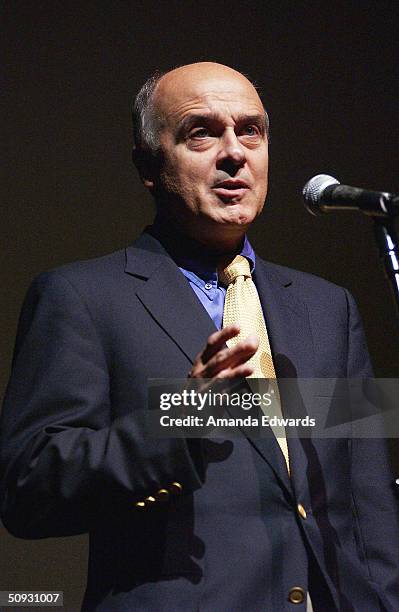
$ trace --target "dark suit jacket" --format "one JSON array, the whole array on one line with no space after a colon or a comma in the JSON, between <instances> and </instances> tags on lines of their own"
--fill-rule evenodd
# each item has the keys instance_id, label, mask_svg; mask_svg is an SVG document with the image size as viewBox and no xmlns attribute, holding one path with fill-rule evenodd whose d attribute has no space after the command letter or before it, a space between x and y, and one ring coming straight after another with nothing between
<instances>
[{"instance_id":1,"label":"dark suit jacket","mask_svg":"<svg viewBox=\"0 0 399 612\"><path fill-rule=\"evenodd\" d=\"M289 441L293 477L289 479L276 439L192 440L151 438L146 431L147 378L185 378L194 359L215 327L184 277L156 239L145 233L132 247L98 259L68 265L38 277L28 293L21 315L11 378L6 394L1 426L1 511L5 526L17 537L34 538L90 533L88 584L83 606L85 611L262 612L305 609L305 603L289 603L291 587L310 588L315 610L399 611L398 574L398 519L385 447L381 441L344 439ZM258 260L255 279L266 316L278 375L296 377L363 377L371 373L357 308L347 291L315 277ZM176 481L182 484L184 493L140 510L135 503ZM302 518L296 509L299 502L306 509L307 519Z\"/></svg>"}]
</instances>

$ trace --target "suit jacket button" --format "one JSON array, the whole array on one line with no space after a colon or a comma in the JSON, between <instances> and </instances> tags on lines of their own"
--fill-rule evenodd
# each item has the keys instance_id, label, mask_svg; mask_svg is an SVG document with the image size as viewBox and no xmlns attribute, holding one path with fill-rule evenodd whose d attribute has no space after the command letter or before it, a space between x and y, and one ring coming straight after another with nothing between
<instances>
[{"instance_id":1,"label":"suit jacket button","mask_svg":"<svg viewBox=\"0 0 399 612\"><path fill-rule=\"evenodd\" d=\"M300 587L296 586L292 588L291 588L289 592L288 599L291 603L296 604L300 604L304 602L305 600L305 591Z\"/></svg>"},{"instance_id":2,"label":"suit jacket button","mask_svg":"<svg viewBox=\"0 0 399 612\"><path fill-rule=\"evenodd\" d=\"M142 509L144 509L146 504L145 503L144 501L140 501L135 503L135 508Z\"/></svg>"},{"instance_id":3,"label":"suit jacket button","mask_svg":"<svg viewBox=\"0 0 399 612\"><path fill-rule=\"evenodd\" d=\"M159 489L155 496L157 500L163 502L168 501L170 495L168 490L164 488L160 488L162 489Z\"/></svg>"},{"instance_id":4,"label":"suit jacket button","mask_svg":"<svg viewBox=\"0 0 399 612\"><path fill-rule=\"evenodd\" d=\"M145 498L145 503L149 505L151 505L155 503L156 503L156 501L155 497L151 496L149 496Z\"/></svg>"},{"instance_id":5,"label":"suit jacket button","mask_svg":"<svg viewBox=\"0 0 399 612\"><path fill-rule=\"evenodd\" d=\"M183 486L178 482L174 482L170 485L169 490L170 492L178 495L182 493L183 489Z\"/></svg>"},{"instance_id":6,"label":"suit jacket button","mask_svg":"<svg viewBox=\"0 0 399 612\"><path fill-rule=\"evenodd\" d=\"M302 504L298 504L297 506L297 510L302 519L307 519L307 514L305 509Z\"/></svg>"}]
</instances>

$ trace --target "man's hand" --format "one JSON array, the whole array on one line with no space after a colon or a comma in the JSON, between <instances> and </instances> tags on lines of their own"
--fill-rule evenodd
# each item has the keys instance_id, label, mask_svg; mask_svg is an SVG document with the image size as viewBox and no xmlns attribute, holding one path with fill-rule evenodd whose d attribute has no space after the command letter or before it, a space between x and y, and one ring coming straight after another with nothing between
<instances>
[{"instance_id":1,"label":"man's hand","mask_svg":"<svg viewBox=\"0 0 399 612\"><path fill-rule=\"evenodd\" d=\"M259 344L259 339L255 336L250 336L243 341L230 348L226 346L226 341L238 335L240 330L238 325L234 324L225 327L221 330L214 333L210 336L204 349L197 355L188 378L205 378L209 379L220 378L228 379L241 378L249 376L253 373L253 368L246 363L255 354Z\"/></svg>"}]
</instances>

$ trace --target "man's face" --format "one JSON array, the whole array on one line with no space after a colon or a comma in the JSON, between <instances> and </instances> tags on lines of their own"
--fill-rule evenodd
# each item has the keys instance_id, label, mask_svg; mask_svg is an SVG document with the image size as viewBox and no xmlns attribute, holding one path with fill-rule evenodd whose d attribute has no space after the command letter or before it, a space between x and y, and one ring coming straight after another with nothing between
<instances>
[{"instance_id":1,"label":"man's face","mask_svg":"<svg viewBox=\"0 0 399 612\"><path fill-rule=\"evenodd\" d=\"M230 240L239 239L262 209L267 191L268 151L264 109L256 91L250 82L242 75L224 66L204 63L183 67L165 75L160 82L155 93L155 106L161 118L160 136L161 164L159 183L155 187L155 194L162 213L185 234L202 242L208 242L211 235L220 240L228 236Z\"/></svg>"}]
</instances>

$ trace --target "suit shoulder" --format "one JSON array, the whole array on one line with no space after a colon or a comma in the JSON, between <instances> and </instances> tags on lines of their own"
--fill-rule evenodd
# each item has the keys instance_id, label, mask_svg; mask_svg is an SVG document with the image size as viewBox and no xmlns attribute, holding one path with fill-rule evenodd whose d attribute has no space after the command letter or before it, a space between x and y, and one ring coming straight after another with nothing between
<instances>
[{"instance_id":1,"label":"suit shoulder","mask_svg":"<svg viewBox=\"0 0 399 612\"><path fill-rule=\"evenodd\" d=\"M353 299L350 293L346 288L313 274L274 263L257 258L257 263L259 262L261 269L269 276L274 279L278 280L287 286L291 285L294 291L299 291L304 299L317 295L319 299L326 298L330 298L334 297L335 301L339 297L344 300L349 299Z\"/></svg>"},{"instance_id":2,"label":"suit shoulder","mask_svg":"<svg viewBox=\"0 0 399 612\"><path fill-rule=\"evenodd\" d=\"M57 267L41 273L34 279L33 284L38 285L46 285L51 284L63 279L74 285L80 285L86 282L93 282L106 281L107 277L110 279L114 278L117 271L123 271L126 259L125 248L103 256L84 260L80 260L66 264Z\"/></svg>"},{"instance_id":3,"label":"suit shoulder","mask_svg":"<svg viewBox=\"0 0 399 612\"><path fill-rule=\"evenodd\" d=\"M83 302L87 304L95 300L100 301L108 298L116 293L123 279L126 258L124 248L107 255L86 260L81 260L62 265L39 274L32 280L24 298L22 310L28 312L35 309L38 303L45 301L55 303Z\"/></svg>"}]
</instances>

